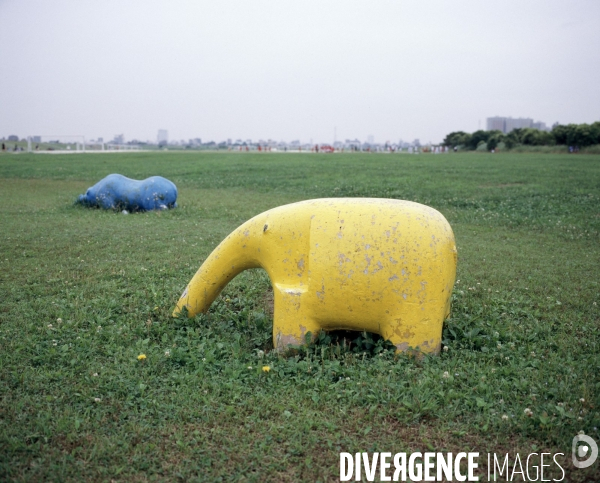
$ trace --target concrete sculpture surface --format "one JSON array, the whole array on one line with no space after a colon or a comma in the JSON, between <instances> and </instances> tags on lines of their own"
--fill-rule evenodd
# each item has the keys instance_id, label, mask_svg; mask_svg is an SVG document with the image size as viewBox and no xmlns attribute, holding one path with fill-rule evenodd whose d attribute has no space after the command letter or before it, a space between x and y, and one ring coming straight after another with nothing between
<instances>
[{"instance_id":1,"label":"concrete sculpture surface","mask_svg":"<svg viewBox=\"0 0 600 483\"><path fill-rule=\"evenodd\" d=\"M453 232L445 218L435 209L411 201L363 198L333 198L310 200L277 207L254 217L235 230L211 253L188 284L172 314L177 315L185 308L189 316L206 311L227 283L243 270L261 267L268 273L274 292L274 316L273 341L275 348L284 349L291 344L303 344L308 330L315 336L320 330L347 329L378 333L393 342L400 351L418 347L425 353L436 353L440 350L443 321L449 316L452 289L455 282L457 255Z\"/></svg>"},{"instance_id":2,"label":"concrete sculpture surface","mask_svg":"<svg viewBox=\"0 0 600 483\"><path fill-rule=\"evenodd\" d=\"M134 180L119 174L110 174L88 189L86 193L79 196L76 202L89 206L107 209L115 209L133 211L144 211L168 209L176 207L177 189L174 183L167 179L160 176L153 176L143 180Z\"/></svg>"}]
</instances>

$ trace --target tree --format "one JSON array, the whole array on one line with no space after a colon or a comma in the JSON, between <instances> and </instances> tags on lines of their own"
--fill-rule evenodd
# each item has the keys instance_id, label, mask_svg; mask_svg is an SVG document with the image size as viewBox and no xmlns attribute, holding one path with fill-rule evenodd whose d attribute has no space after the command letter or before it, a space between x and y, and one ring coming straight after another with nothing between
<instances>
[{"instance_id":1,"label":"tree","mask_svg":"<svg viewBox=\"0 0 600 483\"><path fill-rule=\"evenodd\" d=\"M522 144L535 146L548 145L552 145L556 143L553 135L549 132L536 129L532 128L526 128L521 131L520 136Z\"/></svg>"},{"instance_id":2,"label":"tree","mask_svg":"<svg viewBox=\"0 0 600 483\"><path fill-rule=\"evenodd\" d=\"M567 145L567 138L569 130L568 126L559 124L553 127L551 133L555 140L556 144L563 145Z\"/></svg>"},{"instance_id":3,"label":"tree","mask_svg":"<svg viewBox=\"0 0 600 483\"><path fill-rule=\"evenodd\" d=\"M488 131L478 130L471 134L461 131L452 132L445 137L443 144L451 147L464 146L473 151L484 144L488 150L496 149L501 142L503 147L510 149L519 145L541 146L564 145L583 147L600 144L600 120L590 124L582 124L554 125L551 132L530 128L517 128L505 135L499 131Z\"/></svg>"},{"instance_id":4,"label":"tree","mask_svg":"<svg viewBox=\"0 0 600 483\"><path fill-rule=\"evenodd\" d=\"M597 121L590 125L590 127L592 131L595 136L595 144L600 144L600 121Z\"/></svg>"},{"instance_id":5,"label":"tree","mask_svg":"<svg viewBox=\"0 0 600 483\"><path fill-rule=\"evenodd\" d=\"M474 150L476 149L481 141L487 143L488 139L493 131L478 130L473 133L468 143L469 149Z\"/></svg>"},{"instance_id":6,"label":"tree","mask_svg":"<svg viewBox=\"0 0 600 483\"><path fill-rule=\"evenodd\" d=\"M465 145L468 143L470 136L468 133L461 131L455 131L457 132L452 132L445 137L443 143L444 145L452 148L458 146Z\"/></svg>"},{"instance_id":7,"label":"tree","mask_svg":"<svg viewBox=\"0 0 600 483\"><path fill-rule=\"evenodd\" d=\"M595 131L590 125L586 124L578 124L575 128L569 135L567 139L568 144L574 146L583 147L592 145L596 143L597 139Z\"/></svg>"},{"instance_id":8,"label":"tree","mask_svg":"<svg viewBox=\"0 0 600 483\"><path fill-rule=\"evenodd\" d=\"M514 147L517 145L522 144L522 133L523 129L519 128L518 128L511 131L506 135L505 142L507 146L509 149Z\"/></svg>"},{"instance_id":9,"label":"tree","mask_svg":"<svg viewBox=\"0 0 600 483\"><path fill-rule=\"evenodd\" d=\"M487 148L490 150L495 150L501 142L505 142L505 137L502 132L498 131L492 131L493 134L488 138L487 144Z\"/></svg>"}]
</instances>

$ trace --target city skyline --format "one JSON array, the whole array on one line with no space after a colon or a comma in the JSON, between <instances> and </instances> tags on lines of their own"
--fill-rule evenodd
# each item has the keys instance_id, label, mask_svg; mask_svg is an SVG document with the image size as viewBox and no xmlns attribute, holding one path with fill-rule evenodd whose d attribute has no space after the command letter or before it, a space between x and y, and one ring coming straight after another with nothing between
<instances>
[{"instance_id":1,"label":"city skyline","mask_svg":"<svg viewBox=\"0 0 600 483\"><path fill-rule=\"evenodd\" d=\"M416 138L412 141L407 141L399 137L392 139L381 140L370 134L363 137L346 138L342 141L337 138L336 128L334 128L334 138L330 141L319 141L295 139L291 140L265 138L264 136L255 139L249 138L244 139L240 138L234 140L230 137L206 140L202 143L202 138L197 136L192 138L185 139L174 136L169 137L169 129L158 129L153 141L151 137L144 139L133 138L129 139L124 133L114 135L112 138L97 137L80 135L37 135L19 136L14 134L6 136L0 135L0 139L15 140L11 138L25 139L30 136L33 142L42 142L42 137L46 142L51 138L62 139L75 138L81 138L88 142L103 142L117 144L136 143L158 145L199 145L212 143L217 144L260 144L303 145L317 144L346 145L358 144L373 145L397 145L412 146L421 145L420 139ZM516 128L530 128L550 131L552 127L541 121L535 121L531 118L517 118L496 116L486 118L486 131L498 130L506 134ZM426 145L434 145L441 144L442 140L434 142L429 140L422 143Z\"/></svg>"}]
</instances>

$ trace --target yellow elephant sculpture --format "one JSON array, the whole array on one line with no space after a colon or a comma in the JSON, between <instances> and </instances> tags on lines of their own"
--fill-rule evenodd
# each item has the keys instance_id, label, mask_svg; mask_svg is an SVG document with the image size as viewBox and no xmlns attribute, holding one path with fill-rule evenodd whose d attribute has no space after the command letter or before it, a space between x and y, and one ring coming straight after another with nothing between
<instances>
[{"instance_id":1,"label":"yellow elephant sculpture","mask_svg":"<svg viewBox=\"0 0 600 483\"><path fill-rule=\"evenodd\" d=\"M309 200L278 207L257 215L236 229L210 254L189 283L178 302L173 314L178 315L185 307L189 316L206 311L227 283L243 270L261 267L269 274L274 293L273 345L278 349L284 349L291 344L303 344L308 330L315 336L320 330L349 329L377 333L394 343L399 351L419 347L423 353L439 353L443 321L449 316L451 296L456 274L457 254L453 232L447 220L433 208L410 201L369 198L332 198Z\"/></svg>"}]
</instances>

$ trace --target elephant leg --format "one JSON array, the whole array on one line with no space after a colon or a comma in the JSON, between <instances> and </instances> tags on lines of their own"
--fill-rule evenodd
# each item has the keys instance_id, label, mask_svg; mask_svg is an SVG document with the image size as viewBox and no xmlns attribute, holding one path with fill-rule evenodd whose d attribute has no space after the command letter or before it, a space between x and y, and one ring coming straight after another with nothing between
<instances>
[{"instance_id":1,"label":"elephant leg","mask_svg":"<svg viewBox=\"0 0 600 483\"><path fill-rule=\"evenodd\" d=\"M410 348L414 349L419 348L421 352L429 354L439 354L441 347L441 343L442 329L444 318L443 310L440 310L439 304L416 306L414 310L397 314L397 318L391 319L384 323L381 328L381 335L386 339L390 340L396 347L398 352L405 352Z\"/></svg>"},{"instance_id":2,"label":"elephant leg","mask_svg":"<svg viewBox=\"0 0 600 483\"><path fill-rule=\"evenodd\" d=\"M309 305L306 301L307 294L306 289L275 284L274 289L274 310L273 333L273 343L276 350L284 350L290 345L302 345L306 343L306 334L310 332L315 335L321 330L321 326L309 315Z\"/></svg>"}]
</instances>

